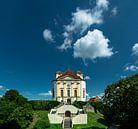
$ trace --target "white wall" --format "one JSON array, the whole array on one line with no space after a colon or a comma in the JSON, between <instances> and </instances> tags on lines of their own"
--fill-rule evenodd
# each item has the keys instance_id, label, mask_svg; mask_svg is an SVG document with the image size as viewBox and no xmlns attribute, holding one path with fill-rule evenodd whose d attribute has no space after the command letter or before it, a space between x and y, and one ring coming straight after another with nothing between
<instances>
[{"instance_id":1,"label":"white wall","mask_svg":"<svg viewBox=\"0 0 138 129\"><path fill-rule=\"evenodd\" d=\"M73 125L76 124L87 124L87 114L80 114L72 118L72 121Z\"/></svg>"},{"instance_id":2,"label":"white wall","mask_svg":"<svg viewBox=\"0 0 138 129\"><path fill-rule=\"evenodd\" d=\"M48 116L50 123L55 124L61 124L63 119L63 118L55 114L48 114Z\"/></svg>"},{"instance_id":3,"label":"white wall","mask_svg":"<svg viewBox=\"0 0 138 129\"><path fill-rule=\"evenodd\" d=\"M81 83L81 101L86 101L86 82L85 81L81 81L80 85ZM83 87L85 90L85 98L83 98Z\"/></svg>"}]
</instances>

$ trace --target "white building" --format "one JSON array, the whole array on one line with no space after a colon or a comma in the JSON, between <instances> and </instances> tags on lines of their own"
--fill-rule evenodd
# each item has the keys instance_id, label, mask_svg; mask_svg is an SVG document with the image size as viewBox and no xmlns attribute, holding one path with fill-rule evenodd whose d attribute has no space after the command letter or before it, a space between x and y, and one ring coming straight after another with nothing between
<instances>
[{"instance_id":1,"label":"white building","mask_svg":"<svg viewBox=\"0 0 138 129\"><path fill-rule=\"evenodd\" d=\"M76 73L72 72L71 70L67 70L67 71L63 73L61 72L56 72L55 78L52 82L52 91L54 100L56 100L60 102L68 103L69 104L73 103L75 101L86 101L86 83L83 77L83 74L79 71Z\"/></svg>"}]
</instances>

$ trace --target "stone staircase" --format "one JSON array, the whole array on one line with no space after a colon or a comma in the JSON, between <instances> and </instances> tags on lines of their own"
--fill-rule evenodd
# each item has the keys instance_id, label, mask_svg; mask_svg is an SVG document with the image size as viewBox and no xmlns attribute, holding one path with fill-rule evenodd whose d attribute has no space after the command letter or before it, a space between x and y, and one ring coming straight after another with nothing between
<instances>
[{"instance_id":1,"label":"stone staircase","mask_svg":"<svg viewBox=\"0 0 138 129\"><path fill-rule=\"evenodd\" d=\"M72 125L72 122L70 118L65 118L64 121L64 129L71 129Z\"/></svg>"}]
</instances>

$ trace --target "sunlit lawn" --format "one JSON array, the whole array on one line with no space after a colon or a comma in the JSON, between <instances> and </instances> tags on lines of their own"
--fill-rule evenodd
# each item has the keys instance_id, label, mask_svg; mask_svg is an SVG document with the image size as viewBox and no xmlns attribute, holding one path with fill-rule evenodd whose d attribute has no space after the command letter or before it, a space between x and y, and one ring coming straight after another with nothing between
<instances>
[{"instance_id":1,"label":"sunlit lawn","mask_svg":"<svg viewBox=\"0 0 138 129\"><path fill-rule=\"evenodd\" d=\"M107 126L105 121L102 115L94 113L89 112L88 115L88 123L85 125L75 125L74 124L73 129L107 129ZM48 111L34 111L34 117L33 121L27 129L33 129L33 127L38 120L46 118L48 119ZM62 125L56 124L51 124L49 128L47 129L62 129L61 126Z\"/></svg>"},{"instance_id":2,"label":"sunlit lawn","mask_svg":"<svg viewBox=\"0 0 138 129\"><path fill-rule=\"evenodd\" d=\"M94 113L89 112L88 115L88 123L85 125L74 125L73 129L107 129L107 125L102 115L101 115Z\"/></svg>"},{"instance_id":3,"label":"sunlit lawn","mask_svg":"<svg viewBox=\"0 0 138 129\"><path fill-rule=\"evenodd\" d=\"M34 111L33 121L27 129L33 129L33 127L38 120L43 119L48 119L48 111ZM59 126L61 125L55 124L51 124L49 128L46 129L63 129Z\"/></svg>"}]
</instances>

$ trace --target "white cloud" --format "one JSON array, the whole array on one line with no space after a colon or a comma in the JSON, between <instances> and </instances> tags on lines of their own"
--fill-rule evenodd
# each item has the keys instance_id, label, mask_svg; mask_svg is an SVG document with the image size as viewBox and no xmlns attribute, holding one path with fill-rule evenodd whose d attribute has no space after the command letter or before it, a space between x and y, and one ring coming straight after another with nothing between
<instances>
[{"instance_id":1,"label":"white cloud","mask_svg":"<svg viewBox=\"0 0 138 129\"><path fill-rule=\"evenodd\" d=\"M120 78L123 79L124 79L128 76L121 75Z\"/></svg>"},{"instance_id":2,"label":"white cloud","mask_svg":"<svg viewBox=\"0 0 138 129\"><path fill-rule=\"evenodd\" d=\"M46 41L53 42L54 41L53 36L51 30L45 29L43 32L43 36Z\"/></svg>"},{"instance_id":3,"label":"white cloud","mask_svg":"<svg viewBox=\"0 0 138 129\"><path fill-rule=\"evenodd\" d=\"M61 46L58 47L58 49L63 50L68 50L66 49L73 47L71 46L72 40L68 38L65 38L64 41L63 45L62 43Z\"/></svg>"},{"instance_id":4,"label":"white cloud","mask_svg":"<svg viewBox=\"0 0 138 129\"><path fill-rule=\"evenodd\" d=\"M102 98L105 94L106 93L101 93L97 95L99 98Z\"/></svg>"},{"instance_id":5,"label":"white cloud","mask_svg":"<svg viewBox=\"0 0 138 129\"><path fill-rule=\"evenodd\" d=\"M138 56L138 43L135 43L133 47L132 48L132 54Z\"/></svg>"},{"instance_id":6,"label":"white cloud","mask_svg":"<svg viewBox=\"0 0 138 129\"><path fill-rule=\"evenodd\" d=\"M84 80L91 80L90 76L86 76L85 75Z\"/></svg>"},{"instance_id":7,"label":"white cloud","mask_svg":"<svg viewBox=\"0 0 138 129\"><path fill-rule=\"evenodd\" d=\"M68 32L80 32L82 33L86 30L93 24L98 24L102 23L102 18L101 11L97 10L96 9L92 11L91 9L85 9L85 10L77 8L76 11L77 12L72 13L72 20L71 24L65 26L65 30Z\"/></svg>"},{"instance_id":8,"label":"white cloud","mask_svg":"<svg viewBox=\"0 0 138 129\"><path fill-rule=\"evenodd\" d=\"M87 100L91 99L90 98L90 94L88 93L86 93Z\"/></svg>"},{"instance_id":9,"label":"white cloud","mask_svg":"<svg viewBox=\"0 0 138 129\"><path fill-rule=\"evenodd\" d=\"M10 90L5 87L6 86L0 85L0 86L0 90L5 91Z\"/></svg>"},{"instance_id":10,"label":"white cloud","mask_svg":"<svg viewBox=\"0 0 138 129\"><path fill-rule=\"evenodd\" d=\"M111 10L111 14L114 16L118 15L117 14L117 7L115 7Z\"/></svg>"},{"instance_id":11,"label":"white cloud","mask_svg":"<svg viewBox=\"0 0 138 129\"><path fill-rule=\"evenodd\" d=\"M3 95L0 95L0 99L2 96Z\"/></svg>"},{"instance_id":12,"label":"white cloud","mask_svg":"<svg viewBox=\"0 0 138 129\"><path fill-rule=\"evenodd\" d=\"M52 92L50 91L47 92L39 93L40 96L52 96Z\"/></svg>"},{"instance_id":13,"label":"white cloud","mask_svg":"<svg viewBox=\"0 0 138 129\"><path fill-rule=\"evenodd\" d=\"M128 65L130 66L126 66L125 71L134 71L132 72L138 71L138 66L134 65Z\"/></svg>"},{"instance_id":14,"label":"white cloud","mask_svg":"<svg viewBox=\"0 0 138 129\"><path fill-rule=\"evenodd\" d=\"M82 58L83 60L88 59L95 60L93 59L100 58L109 57L113 55L112 48L109 48L109 39L104 36L102 31L98 30L99 29L95 29L92 31L88 31L87 35L86 35L83 37L82 37L75 42L74 47L74 57L77 58Z\"/></svg>"},{"instance_id":15,"label":"white cloud","mask_svg":"<svg viewBox=\"0 0 138 129\"><path fill-rule=\"evenodd\" d=\"M76 12L72 13L72 17L71 22L70 24L64 26L65 28L65 32L63 34L65 35L63 35L65 39L64 38L64 42L61 46L62 50L70 48L71 45L65 45L67 44L71 44L72 42L72 40L70 39L74 33L80 35L81 35L87 30L94 24L102 24L103 22L103 12L108 10L108 6L109 4L108 0L96 0L96 6L92 9L82 9L78 8L77 7ZM70 43L66 43L65 41L71 41ZM68 47L63 47L65 46L70 46Z\"/></svg>"},{"instance_id":16,"label":"white cloud","mask_svg":"<svg viewBox=\"0 0 138 129\"><path fill-rule=\"evenodd\" d=\"M108 9L109 1L107 0L96 0L96 3L98 8L102 8L107 10Z\"/></svg>"},{"instance_id":17,"label":"white cloud","mask_svg":"<svg viewBox=\"0 0 138 129\"><path fill-rule=\"evenodd\" d=\"M0 90L3 90L4 88L4 86L0 85Z\"/></svg>"}]
</instances>

